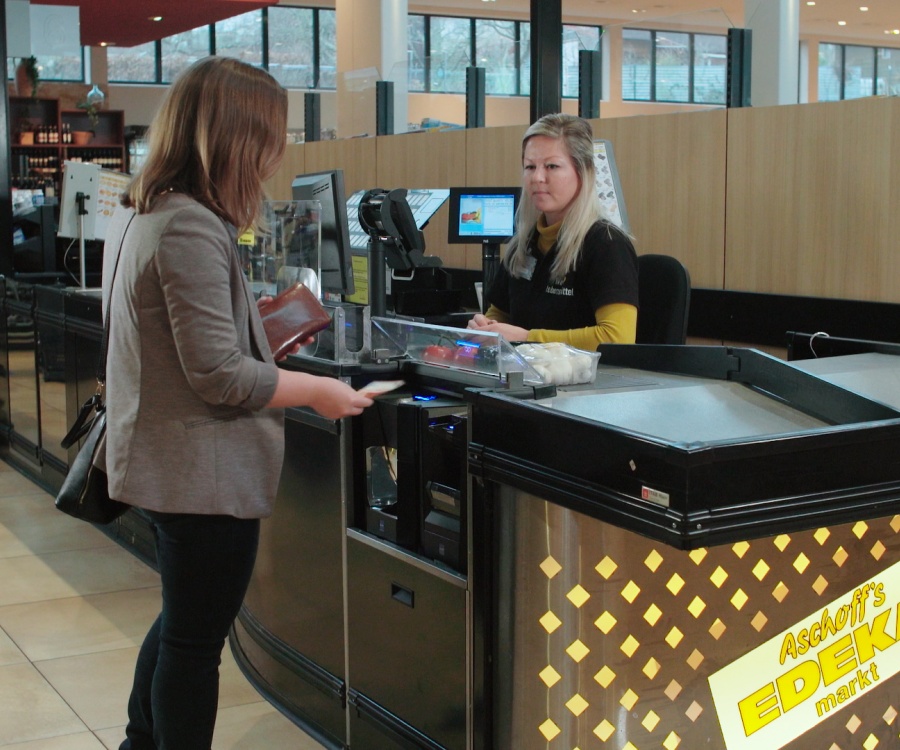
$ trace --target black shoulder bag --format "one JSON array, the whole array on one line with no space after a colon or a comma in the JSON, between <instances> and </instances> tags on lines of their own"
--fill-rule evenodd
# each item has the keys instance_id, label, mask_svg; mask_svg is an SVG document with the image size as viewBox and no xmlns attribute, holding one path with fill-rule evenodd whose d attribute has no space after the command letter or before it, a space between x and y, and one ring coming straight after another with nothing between
<instances>
[{"instance_id":1,"label":"black shoulder bag","mask_svg":"<svg viewBox=\"0 0 900 750\"><path fill-rule=\"evenodd\" d=\"M123 234L110 285L110 290L105 317L101 353L97 368L97 391L83 404L73 425L61 442L61 446L67 449L83 438L81 446L71 466L56 497L55 504L58 509L76 518L98 524L108 524L124 513L131 506L110 498L106 472L97 465L97 459L105 449L106 425L106 410L102 394L106 379L106 364L110 323L110 310L112 303L112 292L125 235L135 215L131 216Z\"/></svg>"}]
</instances>

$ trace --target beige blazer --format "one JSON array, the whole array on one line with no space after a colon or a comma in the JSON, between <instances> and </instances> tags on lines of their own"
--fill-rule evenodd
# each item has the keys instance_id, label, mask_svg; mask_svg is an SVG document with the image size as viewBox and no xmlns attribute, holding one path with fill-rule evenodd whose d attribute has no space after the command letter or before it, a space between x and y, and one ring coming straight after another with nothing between
<instances>
[{"instance_id":1,"label":"beige blazer","mask_svg":"<svg viewBox=\"0 0 900 750\"><path fill-rule=\"evenodd\" d=\"M270 515L283 459L283 410L263 409L274 394L278 372L267 343L253 296L241 268L233 228L191 198L175 193L161 196L150 213L137 215L121 206L113 216L107 233L103 265L103 309L111 308L106 391L107 417L106 465L111 496L137 507L165 512L231 515L245 519ZM110 285L121 242L121 255L110 300Z\"/></svg>"}]
</instances>

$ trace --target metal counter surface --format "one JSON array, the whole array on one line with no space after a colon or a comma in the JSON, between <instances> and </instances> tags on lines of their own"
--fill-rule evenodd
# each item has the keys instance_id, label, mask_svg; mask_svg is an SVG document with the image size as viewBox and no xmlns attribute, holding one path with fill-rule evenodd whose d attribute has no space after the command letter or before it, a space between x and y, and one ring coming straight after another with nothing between
<instances>
[{"instance_id":1,"label":"metal counter surface","mask_svg":"<svg viewBox=\"0 0 900 750\"><path fill-rule=\"evenodd\" d=\"M594 383L561 389L554 395L529 397L513 393L483 392L474 397L469 465L474 475L510 484L572 509L685 549L865 518L873 518L900 511L900 410L858 388L853 390L753 350L712 347L660 347L631 345L604 352ZM869 379L890 382L900 374L900 362L870 367Z\"/></svg>"},{"instance_id":2,"label":"metal counter surface","mask_svg":"<svg viewBox=\"0 0 900 750\"><path fill-rule=\"evenodd\" d=\"M650 379L639 371L600 367L594 387L587 390L561 390L556 397L538 400L540 406L590 421L621 428L684 446L774 436L780 434L825 427L827 423L735 382L711 382L706 379L660 373Z\"/></svg>"}]
</instances>

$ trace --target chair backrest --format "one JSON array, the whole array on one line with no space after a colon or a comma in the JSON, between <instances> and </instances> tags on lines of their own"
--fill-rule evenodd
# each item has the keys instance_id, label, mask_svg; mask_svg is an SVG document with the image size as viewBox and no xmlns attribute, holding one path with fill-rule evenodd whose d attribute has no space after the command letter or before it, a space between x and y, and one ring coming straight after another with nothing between
<instances>
[{"instance_id":1,"label":"chair backrest","mask_svg":"<svg viewBox=\"0 0 900 750\"><path fill-rule=\"evenodd\" d=\"M674 257L656 254L647 254L638 256L639 284L639 309L637 323L636 343L651 344L684 344L686 339L691 287L689 273L685 266Z\"/></svg>"}]
</instances>

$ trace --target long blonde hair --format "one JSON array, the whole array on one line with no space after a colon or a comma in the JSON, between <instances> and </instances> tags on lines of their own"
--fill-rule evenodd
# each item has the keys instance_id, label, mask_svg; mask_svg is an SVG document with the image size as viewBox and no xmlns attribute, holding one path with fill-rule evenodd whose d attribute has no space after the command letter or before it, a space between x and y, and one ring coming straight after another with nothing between
<instances>
[{"instance_id":1,"label":"long blonde hair","mask_svg":"<svg viewBox=\"0 0 900 750\"><path fill-rule=\"evenodd\" d=\"M242 231L257 224L265 194L263 182L275 172L285 150L287 118L287 93L266 71L228 57L207 57L196 62L183 72L171 86L148 131L149 150L145 165L132 181L122 202L140 213L148 212L159 195L170 190L187 194Z\"/></svg>"},{"instance_id":2,"label":"long blonde hair","mask_svg":"<svg viewBox=\"0 0 900 750\"><path fill-rule=\"evenodd\" d=\"M581 183L580 188L562 222L557 242L558 253L551 270L551 277L557 281L562 280L575 266L579 258L585 236L594 224L603 217L597 189L592 129L590 123L580 117L559 113L544 115L529 127L523 136L522 147L523 164L525 147L529 139L536 136L545 136L560 141L572 161ZM504 260L512 276L520 276L525 268L528 246L536 231L535 227L540 214L531 201L523 195L516 214L516 231L507 248Z\"/></svg>"}]
</instances>

